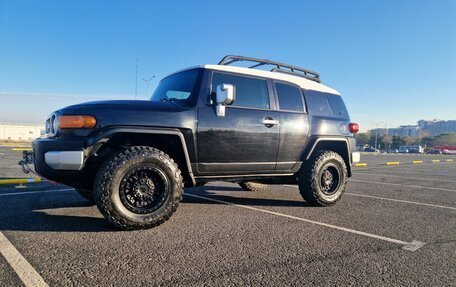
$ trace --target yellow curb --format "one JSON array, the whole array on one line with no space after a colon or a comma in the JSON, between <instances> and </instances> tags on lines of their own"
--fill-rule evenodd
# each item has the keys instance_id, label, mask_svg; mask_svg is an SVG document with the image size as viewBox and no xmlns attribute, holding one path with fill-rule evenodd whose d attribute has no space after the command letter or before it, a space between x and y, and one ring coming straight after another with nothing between
<instances>
[{"instance_id":1,"label":"yellow curb","mask_svg":"<svg viewBox=\"0 0 456 287\"><path fill-rule=\"evenodd\" d=\"M363 167L367 166L367 163L356 163L355 166L359 167Z\"/></svg>"},{"instance_id":2,"label":"yellow curb","mask_svg":"<svg viewBox=\"0 0 456 287\"><path fill-rule=\"evenodd\" d=\"M398 165L401 163L399 162L386 162L386 165Z\"/></svg>"},{"instance_id":3,"label":"yellow curb","mask_svg":"<svg viewBox=\"0 0 456 287\"><path fill-rule=\"evenodd\" d=\"M453 162L453 159L446 159L446 162Z\"/></svg>"},{"instance_id":4,"label":"yellow curb","mask_svg":"<svg viewBox=\"0 0 456 287\"><path fill-rule=\"evenodd\" d=\"M41 178L21 178L19 179L0 179L0 185L11 184L22 184L33 183L37 183L41 182Z\"/></svg>"},{"instance_id":5,"label":"yellow curb","mask_svg":"<svg viewBox=\"0 0 456 287\"><path fill-rule=\"evenodd\" d=\"M32 151L32 148L12 148L13 151Z\"/></svg>"},{"instance_id":6,"label":"yellow curb","mask_svg":"<svg viewBox=\"0 0 456 287\"><path fill-rule=\"evenodd\" d=\"M413 164L417 164L422 163L424 162L421 160L416 160L412 161Z\"/></svg>"},{"instance_id":7,"label":"yellow curb","mask_svg":"<svg viewBox=\"0 0 456 287\"><path fill-rule=\"evenodd\" d=\"M0 143L0 147L30 147L30 145L17 143L2 143L1 145Z\"/></svg>"},{"instance_id":8,"label":"yellow curb","mask_svg":"<svg viewBox=\"0 0 456 287\"><path fill-rule=\"evenodd\" d=\"M441 161L439 160L432 160L432 163L439 163Z\"/></svg>"}]
</instances>

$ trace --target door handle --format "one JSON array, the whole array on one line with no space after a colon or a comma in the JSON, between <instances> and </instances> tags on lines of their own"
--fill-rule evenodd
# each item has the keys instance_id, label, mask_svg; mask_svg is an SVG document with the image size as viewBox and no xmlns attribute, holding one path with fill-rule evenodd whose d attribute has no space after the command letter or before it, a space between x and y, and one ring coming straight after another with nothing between
<instances>
[{"instance_id":1,"label":"door handle","mask_svg":"<svg viewBox=\"0 0 456 287\"><path fill-rule=\"evenodd\" d=\"M267 118L262 119L260 123L266 126L267 127L271 127L275 125L278 125L279 123L279 121L277 120L275 120L269 117L265 117Z\"/></svg>"}]
</instances>

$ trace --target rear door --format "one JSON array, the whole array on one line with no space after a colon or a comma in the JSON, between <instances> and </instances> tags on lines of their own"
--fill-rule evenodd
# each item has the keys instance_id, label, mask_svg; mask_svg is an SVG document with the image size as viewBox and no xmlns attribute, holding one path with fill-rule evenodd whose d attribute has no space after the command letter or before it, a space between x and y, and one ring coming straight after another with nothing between
<instances>
[{"instance_id":1,"label":"rear door","mask_svg":"<svg viewBox=\"0 0 456 287\"><path fill-rule=\"evenodd\" d=\"M214 71L211 78L211 82L208 94L208 103L198 109L197 155L198 159L198 173L203 174L252 174L274 172L276 165L276 159L279 142L279 129L278 112L271 109L274 105L271 89L266 79L251 77L228 73ZM209 95L214 99L216 86L223 83L235 85L236 97L232 104L226 106L226 112L224 117L217 117L215 110L215 102L209 99ZM264 120L276 121L276 124L266 124Z\"/></svg>"},{"instance_id":2,"label":"rear door","mask_svg":"<svg viewBox=\"0 0 456 287\"><path fill-rule=\"evenodd\" d=\"M273 84L276 97L276 102L279 113L280 127L279 148L277 158L277 171L288 171L300 166L296 164L299 162L307 141L309 132L309 120L304 100L301 89L294 85L287 83L278 81L274 81Z\"/></svg>"}]
</instances>

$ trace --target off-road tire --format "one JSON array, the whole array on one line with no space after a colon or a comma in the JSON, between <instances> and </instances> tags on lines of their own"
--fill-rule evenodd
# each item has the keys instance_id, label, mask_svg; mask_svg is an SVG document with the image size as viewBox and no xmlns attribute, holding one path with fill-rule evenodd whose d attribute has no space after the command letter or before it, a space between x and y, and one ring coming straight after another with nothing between
<instances>
[{"instance_id":1,"label":"off-road tire","mask_svg":"<svg viewBox=\"0 0 456 287\"><path fill-rule=\"evenodd\" d=\"M333 151L322 150L317 152L308 162L304 163L297 175L298 179L300 193L306 202L314 206L330 206L335 204L341 197L345 190L348 177L347 168L343 159L339 154ZM323 172L329 168L334 172L336 169L339 174L338 185L333 192L329 194L325 192L322 181Z\"/></svg>"},{"instance_id":2,"label":"off-road tire","mask_svg":"<svg viewBox=\"0 0 456 287\"><path fill-rule=\"evenodd\" d=\"M99 210L108 221L121 229L126 230L145 229L157 226L168 220L177 208L182 198L184 184L181 172L177 165L172 158L162 151L151 147L143 146L135 146L124 150L118 153L102 165L97 174L94 185L94 198ZM166 193L162 200L162 204L154 211L146 213L139 213L133 212L124 204L121 193L121 184L127 180L123 178L133 171L142 168L146 168L153 169L161 175L166 182L163 189Z\"/></svg>"},{"instance_id":3,"label":"off-road tire","mask_svg":"<svg viewBox=\"0 0 456 287\"><path fill-rule=\"evenodd\" d=\"M251 182L238 182L239 186L245 191L264 191L267 189L267 185L259 183Z\"/></svg>"},{"instance_id":4,"label":"off-road tire","mask_svg":"<svg viewBox=\"0 0 456 287\"><path fill-rule=\"evenodd\" d=\"M80 195L85 199L89 201L90 203L95 204L94 196L93 191L88 190L84 189L77 188L76 190L79 194Z\"/></svg>"}]
</instances>

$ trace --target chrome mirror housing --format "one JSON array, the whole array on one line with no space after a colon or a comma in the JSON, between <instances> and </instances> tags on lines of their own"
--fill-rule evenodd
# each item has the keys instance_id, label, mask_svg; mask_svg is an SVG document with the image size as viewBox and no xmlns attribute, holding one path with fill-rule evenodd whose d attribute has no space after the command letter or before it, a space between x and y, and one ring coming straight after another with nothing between
<instances>
[{"instance_id":1,"label":"chrome mirror housing","mask_svg":"<svg viewBox=\"0 0 456 287\"><path fill-rule=\"evenodd\" d=\"M233 103L235 99L235 89L234 85L222 83L217 86L216 91L216 113L218 117L224 117L225 115L225 105L229 105Z\"/></svg>"}]
</instances>

